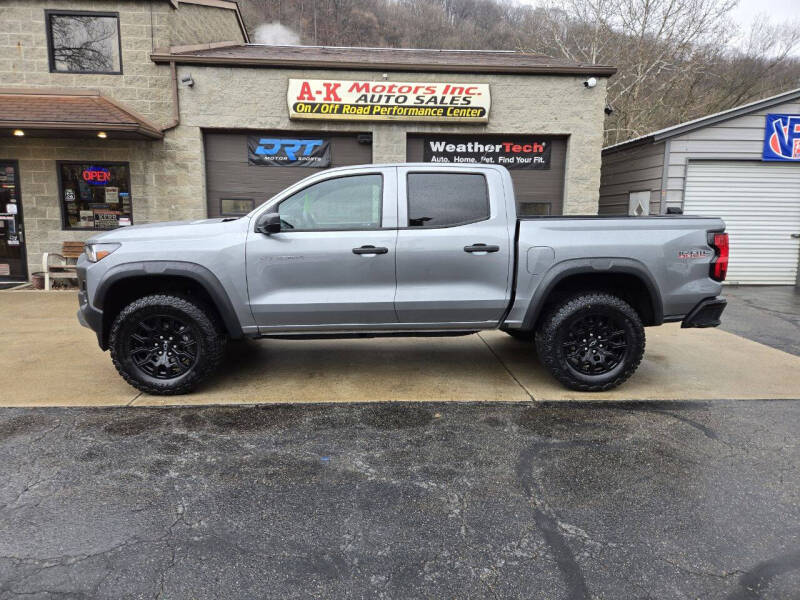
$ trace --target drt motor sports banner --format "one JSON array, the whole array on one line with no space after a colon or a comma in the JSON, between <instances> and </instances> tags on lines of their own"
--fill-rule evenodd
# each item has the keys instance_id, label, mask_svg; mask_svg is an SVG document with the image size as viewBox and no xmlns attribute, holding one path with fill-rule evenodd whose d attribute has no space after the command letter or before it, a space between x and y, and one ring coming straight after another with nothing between
<instances>
[{"instance_id":1,"label":"drt motor sports banner","mask_svg":"<svg viewBox=\"0 0 800 600\"><path fill-rule=\"evenodd\" d=\"M247 144L248 148L248 164L262 166L315 167L321 168L330 166L331 160L331 147L330 140L319 137L298 138L280 137L272 135L248 136Z\"/></svg>"},{"instance_id":2,"label":"drt motor sports banner","mask_svg":"<svg viewBox=\"0 0 800 600\"><path fill-rule=\"evenodd\" d=\"M472 83L426 83L409 82L290 79L287 94L289 116L293 119L430 121L468 123L488 123L491 101L489 85Z\"/></svg>"},{"instance_id":3,"label":"drt motor sports banner","mask_svg":"<svg viewBox=\"0 0 800 600\"><path fill-rule=\"evenodd\" d=\"M474 163L500 165L510 169L550 169L551 159L551 138L536 136L516 136L483 136L471 138L460 136L445 136L429 137L424 139L423 161L434 163Z\"/></svg>"}]
</instances>

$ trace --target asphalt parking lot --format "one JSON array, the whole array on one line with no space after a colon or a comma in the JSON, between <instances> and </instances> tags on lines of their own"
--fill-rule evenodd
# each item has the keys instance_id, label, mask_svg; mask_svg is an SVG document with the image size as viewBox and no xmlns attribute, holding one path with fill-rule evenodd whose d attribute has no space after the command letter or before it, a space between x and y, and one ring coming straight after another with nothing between
<instances>
[{"instance_id":1,"label":"asphalt parking lot","mask_svg":"<svg viewBox=\"0 0 800 600\"><path fill-rule=\"evenodd\" d=\"M728 298L729 303L722 320L721 328L730 332L795 355L800 356L800 287L784 286L729 286L724 289L724 295Z\"/></svg>"},{"instance_id":2,"label":"asphalt parking lot","mask_svg":"<svg viewBox=\"0 0 800 600\"><path fill-rule=\"evenodd\" d=\"M13 313L0 335L0 363L6 368L0 415L0 600L74 598L456 598L797 600L800 596L800 402L798 295L794 289L730 289L731 306L722 330L687 331L666 327L648 330L648 355L640 373L620 390L575 403L537 371L531 348L499 334L386 347L379 339L314 343L269 341L233 345L225 372L200 393L176 401L213 406L157 406L164 401L139 396L120 380L88 331L74 323L74 295L6 292L0 295L0 315ZM366 345L381 347L378 365L359 359ZM22 397L35 400L24 407L11 408Z\"/></svg>"},{"instance_id":3,"label":"asphalt parking lot","mask_svg":"<svg viewBox=\"0 0 800 600\"><path fill-rule=\"evenodd\" d=\"M425 403L224 407L3 409L0 418L0 598L170 598L348 598L727 599L797 599L800 588L800 450L797 433L800 404L789 401L720 401L708 402L590 403Z\"/></svg>"}]
</instances>

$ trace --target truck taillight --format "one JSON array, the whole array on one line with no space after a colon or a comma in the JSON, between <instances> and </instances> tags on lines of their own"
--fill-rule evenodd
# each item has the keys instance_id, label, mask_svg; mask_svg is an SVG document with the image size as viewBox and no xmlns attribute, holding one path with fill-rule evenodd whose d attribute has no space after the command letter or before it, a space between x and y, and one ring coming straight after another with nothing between
<instances>
[{"instance_id":1,"label":"truck taillight","mask_svg":"<svg viewBox=\"0 0 800 600\"><path fill-rule=\"evenodd\" d=\"M729 259L729 237L727 233L709 233L709 245L713 247L715 251L715 256L712 260L710 267L710 277L715 280L720 282L725 280L727 272Z\"/></svg>"}]
</instances>

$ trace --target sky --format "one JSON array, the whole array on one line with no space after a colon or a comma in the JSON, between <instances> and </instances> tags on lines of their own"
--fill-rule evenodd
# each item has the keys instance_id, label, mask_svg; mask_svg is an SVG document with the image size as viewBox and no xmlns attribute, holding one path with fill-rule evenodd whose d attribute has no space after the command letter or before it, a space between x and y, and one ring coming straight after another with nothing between
<instances>
[{"instance_id":1,"label":"sky","mask_svg":"<svg viewBox=\"0 0 800 600\"><path fill-rule=\"evenodd\" d=\"M800 0L740 0L739 7L734 11L733 16L743 26L748 26L759 13L763 13L770 17L773 22L779 22L785 19L789 20L794 19L800 20Z\"/></svg>"},{"instance_id":2,"label":"sky","mask_svg":"<svg viewBox=\"0 0 800 600\"><path fill-rule=\"evenodd\" d=\"M800 19L800 0L739 0L739 6L734 11L732 15L737 22L744 27L748 27L753 20L758 14L763 13L767 15L773 22L778 22L782 20ZM543 0L518 0L523 4L535 5L543 3Z\"/></svg>"}]
</instances>

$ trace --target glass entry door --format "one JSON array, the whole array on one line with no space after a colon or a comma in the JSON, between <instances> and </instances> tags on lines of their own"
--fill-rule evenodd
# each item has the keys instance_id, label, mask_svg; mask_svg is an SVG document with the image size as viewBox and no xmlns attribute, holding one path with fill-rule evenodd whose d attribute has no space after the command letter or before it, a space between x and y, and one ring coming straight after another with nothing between
<instances>
[{"instance_id":1,"label":"glass entry door","mask_svg":"<svg viewBox=\"0 0 800 600\"><path fill-rule=\"evenodd\" d=\"M17 161L0 160L0 280L27 280L27 269L25 255L22 203L20 193L19 170Z\"/></svg>"}]
</instances>

